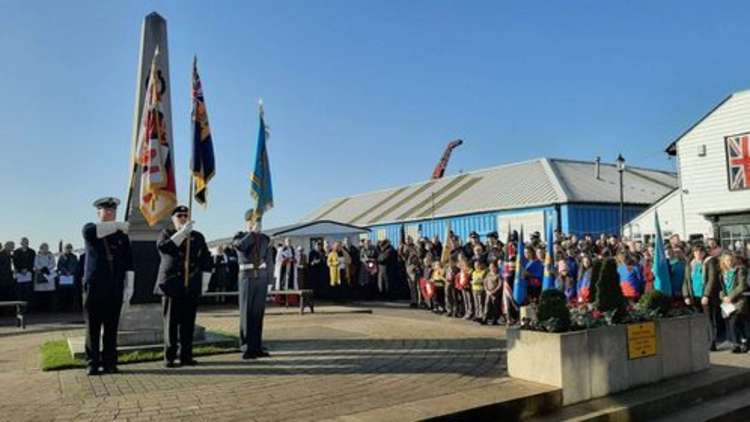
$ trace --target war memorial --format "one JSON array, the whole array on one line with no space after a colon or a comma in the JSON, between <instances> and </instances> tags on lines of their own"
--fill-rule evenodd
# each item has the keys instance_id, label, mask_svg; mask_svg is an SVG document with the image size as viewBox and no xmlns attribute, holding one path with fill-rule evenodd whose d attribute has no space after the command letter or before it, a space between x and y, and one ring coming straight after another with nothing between
<instances>
[{"instance_id":1,"label":"war memorial","mask_svg":"<svg viewBox=\"0 0 750 422\"><path fill-rule=\"evenodd\" d=\"M735 195L750 185L749 153L750 101L746 92L734 93L667 147L666 155L680 157L677 173L627 164L621 154L616 160L541 158L445 175L452 152L469 140L450 141L429 180L329 199L290 226L266 227L264 216L276 208L270 176L275 163L264 103L259 102L251 177L236 177L251 193L236 205L236 233L205 236L193 210L209 201L206 192L223 157L214 153L210 117L211 91L203 92L197 57L193 59L190 119L176 116L166 18L154 11L143 18L139 45L129 163L129 178L106 192L93 193L89 222L83 221L78 275L65 273L58 259L55 286L77 277L83 290L80 308L38 313L37 303L21 295L0 304L0 357L0 421L201 421L414 421L418 420L495 421L750 421L750 322L743 325L750 295L746 265L750 239L744 228L745 207ZM705 179L684 178L696 169L694 143L702 157L720 156L722 194ZM190 121L191 151L176 150L172 127ZM725 207L704 212L695 197L710 191ZM15 281L25 279L21 247L12 254ZM176 174L189 173L188 198L179 198ZM174 153L190 155L190 170L175 168ZM33 284L50 275L34 261Z\"/></svg>"}]
</instances>

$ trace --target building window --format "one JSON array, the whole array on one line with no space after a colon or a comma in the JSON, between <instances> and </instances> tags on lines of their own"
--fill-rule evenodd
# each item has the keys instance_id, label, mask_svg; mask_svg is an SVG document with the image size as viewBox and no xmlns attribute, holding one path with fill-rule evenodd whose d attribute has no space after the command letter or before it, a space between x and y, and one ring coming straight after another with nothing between
<instances>
[{"instance_id":1,"label":"building window","mask_svg":"<svg viewBox=\"0 0 750 422\"><path fill-rule=\"evenodd\" d=\"M720 226L720 238L722 247L729 250L746 254L748 245L750 244L750 224L734 224L730 225L724 225Z\"/></svg>"}]
</instances>

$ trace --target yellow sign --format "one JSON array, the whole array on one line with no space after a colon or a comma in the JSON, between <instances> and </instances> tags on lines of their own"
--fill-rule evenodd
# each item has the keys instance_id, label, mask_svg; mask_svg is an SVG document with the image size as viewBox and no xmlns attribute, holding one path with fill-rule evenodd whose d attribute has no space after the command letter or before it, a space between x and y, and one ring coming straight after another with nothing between
<instances>
[{"instance_id":1,"label":"yellow sign","mask_svg":"<svg viewBox=\"0 0 750 422\"><path fill-rule=\"evenodd\" d=\"M654 322L646 322L638 324L631 324L627 326L628 355L630 359L636 359L656 355L657 349L656 330Z\"/></svg>"}]
</instances>

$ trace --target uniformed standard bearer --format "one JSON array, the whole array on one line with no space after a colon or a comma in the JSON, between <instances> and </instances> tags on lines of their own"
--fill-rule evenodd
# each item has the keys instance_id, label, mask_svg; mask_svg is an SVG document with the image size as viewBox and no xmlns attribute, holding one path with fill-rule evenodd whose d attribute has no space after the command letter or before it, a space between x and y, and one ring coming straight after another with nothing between
<instances>
[{"instance_id":1,"label":"uniformed standard bearer","mask_svg":"<svg viewBox=\"0 0 750 422\"><path fill-rule=\"evenodd\" d=\"M87 375L98 375L102 372L107 373L117 373L117 333L122 305L129 303L134 291L134 269L130 241L127 234L129 226L127 222L116 222L116 211L120 201L116 198L106 197L96 200L93 205L97 208L98 223L88 223L82 228L86 255L83 279L83 300L87 330L85 348L88 365ZM102 347L100 351L100 334L103 328Z\"/></svg>"},{"instance_id":2,"label":"uniformed standard bearer","mask_svg":"<svg viewBox=\"0 0 750 422\"><path fill-rule=\"evenodd\" d=\"M272 276L273 261L270 238L261 232L261 223L255 219L254 209L250 209L244 214L248 232L239 232L233 239L233 246L237 251L240 271L239 276L240 337L243 359L252 359L271 356L262 346L262 333L266 299Z\"/></svg>"},{"instance_id":3,"label":"uniformed standard bearer","mask_svg":"<svg viewBox=\"0 0 750 422\"><path fill-rule=\"evenodd\" d=\"M169 368L181 365L193 366L197 364L192 355L194 330L199 297L208 290L212 266L211 256L203 236L200 232L193 230L193 222L189 220L189 208L181 205L174 209L171 218L174 228L163 229L157 241L157 247L160 257L160 262L155 293L162 296L164 327L164 350L165 366ZM189 280L186 287L185 271L188 243L188 236L190 240ZM175 362L179 345L179 365Z\"/></svg>"}]
</instances>

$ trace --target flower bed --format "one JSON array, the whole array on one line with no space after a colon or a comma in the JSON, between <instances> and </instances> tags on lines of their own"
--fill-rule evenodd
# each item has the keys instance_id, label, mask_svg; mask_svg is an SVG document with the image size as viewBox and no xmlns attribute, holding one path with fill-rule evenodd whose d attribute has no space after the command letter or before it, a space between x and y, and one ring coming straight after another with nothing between
<instances>
[{"instance_id":1,"label":"flower bed","mask_svg":"<svg viewBox=\"0 0 750 422\"><path fill-rule=\"evenodd\" d=\"M539 303L529 306L531 318L525 319L520 326L508 329L508 372L513 377L562 387L564 405L603 396L639 385L651 383L667 378L699 371L708 367L711 337L708 318L684 306L658 291L652 291L642 296L637 305L627 301L620 290L616 265L613 260L605 260L595 265L596 302L566 306L566 297L561 291L550 289L543 292Z\"/></svg>"},{"instance_id":2,"label":"flower bed","mask_svg":"<svg viewBox=\"0 0 750 422\"><path fill-rule=\"evenodd\" d=\"M610 394L639 385L651 383L667 378L699 371L709 366L709 347L710 341L708 320L702 313L654 320L656 331L656 354L652 356L630 359L628 353L627 324L603 325L594 328L558 333L528 330L521 327L510 328L507 332L508 350L508 368L509 376L560 387L563 391L563 404L570 404Z\"/></svg>"}]
</instances>

